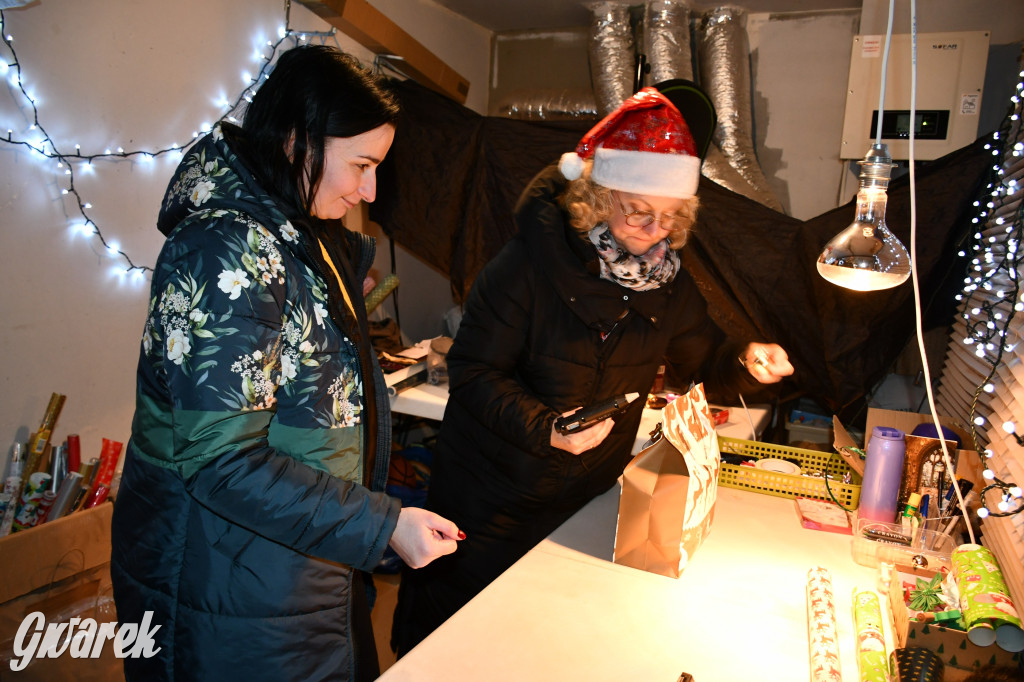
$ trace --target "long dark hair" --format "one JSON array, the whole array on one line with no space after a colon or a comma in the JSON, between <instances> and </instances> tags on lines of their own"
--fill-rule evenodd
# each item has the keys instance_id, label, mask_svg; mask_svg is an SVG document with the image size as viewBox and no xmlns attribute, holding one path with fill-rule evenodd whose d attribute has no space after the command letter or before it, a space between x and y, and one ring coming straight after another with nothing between
<instances>
[{"instance_id":1,"label":"long dark hair","mask_svg":"<svg viewBox=\"0 0 1024 682\"><path fill-rule=\"evenodd\" d=\"M353 137L386 124L395 125L399 112L398 102L384 81L363 68L356 59L333 47L321 45L298 46L282 53L266 81L260 86L246 110L240 132L229 127L225 131L232 146L266 189L281 199L300 216L309 217L314 196L323 174L325 142L327 137ZM287 154L289 139L294 135L291 158ZM304 174L309 182L303 183Z\"/></svg>"}]
</instances>

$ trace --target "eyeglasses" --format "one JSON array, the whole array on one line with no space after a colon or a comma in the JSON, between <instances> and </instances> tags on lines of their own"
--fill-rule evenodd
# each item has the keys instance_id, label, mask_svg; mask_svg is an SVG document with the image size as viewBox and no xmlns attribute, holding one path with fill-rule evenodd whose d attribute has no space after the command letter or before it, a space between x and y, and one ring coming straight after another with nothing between
<instances>
[{"instance_id":1,"label":"eyeglasses","mask_svg":"<svg viewBox=\"0 0 1024 682\"><path fill-rule=\"evenodd\" d=\"M641 228L645 227L656 221L658 222L663 230L670 232L679 227L684 218L681 216L673 214L663 214L659 217L655 214L648 211L638 210L627 212L620 199L615 200L618 205L627 225L632 227Z\"/></svg>"}]
</instances>

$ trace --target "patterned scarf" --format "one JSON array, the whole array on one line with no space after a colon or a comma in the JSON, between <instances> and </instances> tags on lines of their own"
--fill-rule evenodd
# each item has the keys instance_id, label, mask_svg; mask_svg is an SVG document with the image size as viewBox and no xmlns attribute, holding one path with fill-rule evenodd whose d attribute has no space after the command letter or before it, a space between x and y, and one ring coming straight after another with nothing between
<instances>
[{"instance_id":1,"label":"patterned scarf","mask_svg":"<svg viewBox=\"0 0 1024 682\"><path fill-rule=\"evenodd\" d=\"M595 248L599 257L601 277L627 288L637 291L656 289L673 280L680 267L679 257L676 251L670 248L667 239L660 241L644 254L636 257L618 245L613 236L607 223L600 223L589 231L588 238Z\"/></svg>"}]
</instances>

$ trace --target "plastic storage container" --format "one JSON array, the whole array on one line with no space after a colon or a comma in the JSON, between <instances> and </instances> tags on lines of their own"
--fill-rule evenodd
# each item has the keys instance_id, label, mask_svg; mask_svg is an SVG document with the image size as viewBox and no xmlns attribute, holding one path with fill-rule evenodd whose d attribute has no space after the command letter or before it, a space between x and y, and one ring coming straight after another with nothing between
<instances>
[{"instance_id":1,"label":"plastic storage container","mask_svg":"<svg viewBox=\"0 0 1024 682\"><path fill-rule=\"evenodd\" d=\"M802 472L798 474L787 474L746 465L722 462L718 479L719 485L787 498L803 497L837 502L847 510L857 509L861 493L861 479L837 453L833 453L718 436L720 452L724 455L733 454L754 460L769 459L781 459L797 464ZM850 483L843 482L848 475ZM830 477L826 483L825 474Z\"/></svg>"},{"instance_id":2,"label":"plastic storage container","mask_svg":"<svg viewBox=\"0 0 1024 682\"><path fill-rule=\"evenodd\" d=\"M794 408L789 414L789 418L785 425L788 435L787 439L790 444L801 442L817 443L827 445L831 447L833 440L832 421L829 417L809 411Z\"/></svg>"},{"instance_id":3,"label":"plastic storage container","mask_svg":"<svg viewBox=\"0 0 1024 682\"><path fill-rule=\"evenodd\" d=\"M857 513L859 518L888 523L895 522L906 448L904 432L894 428L882 426L874 426L867 448L860 508Z\"/></svg>"},{"instance_id":4,"label":"plastic storage container","mask_svg":"<svg viewBox=\"0 0 1024 682\"><path fill-rule=\"evenodd\" d=\"M954 547L951 537L929 529L919 528L908 545L886 540L884 536L874 539L868 537L868 532L873 531L880 535L890 533L896 536L907 537L900 524L878 522L865 519L858 519L855 525L855 531L852 544L852 553L854 561L861 565L873 567L883 562L895 564L902 567L919 568L936 571L941 567L949 568Z\"/></svg>"}]
</instances>

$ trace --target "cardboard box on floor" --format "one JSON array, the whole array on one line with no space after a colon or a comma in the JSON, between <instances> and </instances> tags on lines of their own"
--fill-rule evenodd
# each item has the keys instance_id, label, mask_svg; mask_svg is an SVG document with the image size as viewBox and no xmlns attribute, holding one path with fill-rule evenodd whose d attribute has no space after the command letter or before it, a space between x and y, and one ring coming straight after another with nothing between
<instances>
[{"instance_id":1,"label":"cardboard box on floor","mask_svg":"<svg viewBox=\"0 0 1024 682\"><path fill-rule=\"evenodd\" d=\"M109 502L0 538L0 678L9 669L17 632L26 615L38 611L43 613L47 623L64 621L73 616L92 618L98 622L113 622L117 620L111 593L109 566L111 550L110 529L113 505ZM98 659L72 658L68 653L55 659L35 659L14 677L22 682L65 679L123 680L122 662L114 656L112 644L107 643Z\"/></svg>"},{"instance_id":2,"label":"cardboard box on floor","mask_svg":"<svg viewBox=\"0 0 1024 682\"><path fill-rule=\"evenodd\" d=\"M862 450L866 452L872 431L875 426L893 427L909 435L919 424L933 424L932 415L874 408L868 408L865 430L865 442ZM977 486L981 480L981 463L977 452L966 448L972 444L970 433L957 421L940 415L939 420L941 425L950 429L959 436L964 447L959 449L956 461L956 476L971 481ZM834 447L852 469L863 475L864 462L857 454L849 452L849 448L860 448L842 425L838 417L833 416L834 435Z\"/></svg>"}]
</instances>

